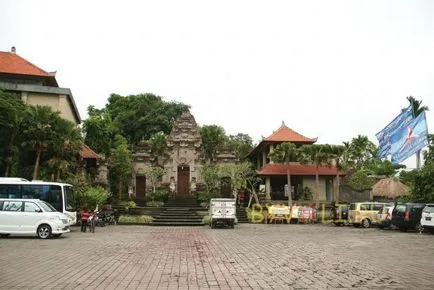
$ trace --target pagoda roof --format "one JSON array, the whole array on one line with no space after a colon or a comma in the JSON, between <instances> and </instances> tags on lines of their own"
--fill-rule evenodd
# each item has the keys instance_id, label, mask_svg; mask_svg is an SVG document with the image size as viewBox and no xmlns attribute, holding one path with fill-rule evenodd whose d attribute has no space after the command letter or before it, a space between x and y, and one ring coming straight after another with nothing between
<instances>
[{"instance_id":1,"label":"pagoda roof","mask_svg":"<svg viewBox=\"0 0 434 290\"><path fill-rule=\"evenodd\" d=\"M286 176L289 170L291 175L305 176L309 176L316 175L317 167L313 165L306 165L294 162L294 163L283 164L281 163L272 163L265 165L261 170L257 170L257 174L261 176ZM318 172L320 176L329 176L333 175L334 176L338 174L341 175L345 175L347 174L334 166L318 166Z\"/></svg>"},{"instance_id":2,"label":"pagoda roof","mask_svg":"<svg viewBox=\"0 0 434 290\"><path fill-rule=\"evenodd\" d=\"M288 127L282 121L282 125L268 137L263 139L250 153L248 156L252 157L260 151L266 144L275 143L279 143L288 142L298 144L312 144L316 142L318 138L309 138L304 136Z\"/></svg>"},{"instance_id":3,"label":"pagoda roof","mask_svg":"<svg viewBox=\"0 0 434 290\"><path fill-rule=\"evenodd\" d=\"M312 139L304 136L295 131L288 127L282 122L282 124L278 130L274 132L273 133L273 134L263 140L263 141L274 142L294 142L305 143L309 143L311 144L316 142L317 140L316 138Z\"/></svg>"},{"instance_id":4,"label":"pagoda roof","mask_svg":"<svg viewBox=\"0 0 434 290\"><path fill-rule=\"evenodd\" d=\"M102 159L102 156L98 154L94 151L87 145L83 143L80 153L81 157L85 159Z\"/></svg>"},{"instance_id":5,"label":"pagoda roof","mask_svg":"<svg viewBox=\"0 0 434 290\"><path fill-rule=\"evenodd\" d=\"M6 52L0 51L0 73L14 74L19 75L25 75L45 77L55 77L52 73L47 72L35 65L13 52Z\"/></svg>"}]
</instances>

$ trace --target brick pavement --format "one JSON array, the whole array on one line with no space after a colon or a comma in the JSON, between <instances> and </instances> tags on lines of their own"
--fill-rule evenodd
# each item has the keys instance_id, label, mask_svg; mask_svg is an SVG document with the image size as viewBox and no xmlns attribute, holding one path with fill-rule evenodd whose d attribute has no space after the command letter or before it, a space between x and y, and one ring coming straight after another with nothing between
<instances>
[{"instance_id":1,"label":"brick pavement","mask_svg":"<svg viewBox=\"0 0 434 290\"><path fill-rule=\"evenodd\" d=\"M171 227L111 226L97 229L95 234L80 232L77 228L71 233L59 239L41 240L34 238L11 237L0 240L0 289L217 289L413 289L434 289L434 235L410 233L318 225L262 225L242 224L233 229L210 229L206 227Z\"/></svg>"}]
</instances>

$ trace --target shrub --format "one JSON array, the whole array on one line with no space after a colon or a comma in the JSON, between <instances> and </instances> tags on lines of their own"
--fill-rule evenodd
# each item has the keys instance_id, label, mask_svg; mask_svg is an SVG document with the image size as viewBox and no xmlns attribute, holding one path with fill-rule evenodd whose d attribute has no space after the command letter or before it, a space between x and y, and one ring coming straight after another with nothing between
<instances>
[{"instance_id":1,"label":"shrub","mask_svg":"<svg viewBox=\"0 0 434 290\"><path fill-rule=\"evenodd\" d=\"M202 203L209 204L211 198L218 198L222 196L218 193L214 192L208 192L204 191L199 193L198 198L199 202Z\"/></svg>"},{"instance_id":2,"label":"shrub","mask_svg":"<svg viewBox=\"0 0 434 290\"><path fill-rule=\"evenodd\" d=\"M310 188L306 186L303 189L302 187L301 193L299 195L299 200L312 200L313 196L313 192L312 192L311 188Z\"/></svg>"},{"instance_id":3,"label":"shrub","mask_svg":"<svg viewBox=\"0 0 434 290\"><path fill-rule=\"evenodd\" d=\"M153 218L152 216L142 215L121 215L119 218L118 222L120 223L129 224L149 224L153 222Z\"/></svg>"},{"instance_id":4,"label":"shrub","mask_svg":"<svg viewBox=\"0 0 434 290\"><path fill-rule=\"evenodd\" d=\"M136 207L136 203L133 201L120 201L118 205L126 208L132 208Z\"/></svg>"},{"instance_id":5,"label":"shrub","mask_svg":"<svg viewBox=\"0 0 434 290\"><path fill-rule=\"evenodd\" d=\"M150 201L146 203L147 206L152 207L159 207L164 206L164 202L158 201Z\"/></svg>"},{"instance_id":6,"label":"shrub","mask_svg":"<svg viewBox=\"0 0 434 290\"><path fill-rule=\"evenodd\" d=\"M167 201L169 196L169 192L167 190L163 190L159 189L161 190L157 190L151 193L151 200L154 201L163 202L163 203Z\"/></svg>"},{"instance_id":7,"label":"shrub","mask_svg":"<svg viewBox=\"0 0 434 290\"><path fill-rule=\"evenodd\" d=\"M95 208L97 205L100 206L106 203L106 202L111 195L111 193L109 192L104 188L100 186L97 186L93 187L89 187L76 192L76 202L78 209L93 208Z\"/></svg>"},{"instance_id":8,"label":"shrub","mask_svg":"<svg viewBox=\"0 0 434 290\"><path fill-rule=\"evenodd\" d=\"M368 177L369 171L361 170L354 172L352 176L349 179L348 186L353 189L357 191L359 191L370 190L375 183L376 182L372 179Z\"/></svg>"},{"instance_id":9,"label":"shrub","mask_svg":"<svg viewBox=\"0 0 434 290\"><path fill-rule=\"evenodd\" d=\"M210 220L210 217L207 215L202 218L202 222L204 225L208 225Z\"/></svg>"}]
</instances>

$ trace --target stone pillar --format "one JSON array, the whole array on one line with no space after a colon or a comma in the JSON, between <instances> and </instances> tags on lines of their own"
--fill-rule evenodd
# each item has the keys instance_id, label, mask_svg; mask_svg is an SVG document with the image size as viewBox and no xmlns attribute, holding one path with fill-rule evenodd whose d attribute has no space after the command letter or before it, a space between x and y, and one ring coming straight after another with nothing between
<instances>
[{"instance_id":1,"label":"stone pillar","mask_svg":"<svg viewBox=\"0 0 434 290\"><path fill-rule=\"evenodd\" d=\"M267 155L266 151L263 151L262 154L262 161L263 167L267 164L266 161L266 155Z\"/></svg>"},{"instance_id":2,"label":"stone pillar","mask_svg":"<svg viewBox=\"0 0 434 290\"><path fill-rule=\"evenodd\" d=\"M270 177L266 177L265 180L265 188L266 200L271 200L271 186Z\"/></svg>"},{"instance_id":3,"label":"stone pillar","mask_svg":"<svg viewBox=\"0 0 434 290\"><path fill-rule=\"evenodd\" d=\"M27 104L28 95L27 92L22 92L21 94L21 98L24 104Z\"/></svg>"},{"instance_id":4,"label":"stone pillar","mask_svg":"<svg viewBox=\"0 0 434 290\"><path fill-rule=\"evenodd\" d=\"M269 153L271 154L274 150L274 145L272 144L271 143ZM270 164L273 164L274 163L271 159L270 157Z\"/></svg>"}]
</instances>

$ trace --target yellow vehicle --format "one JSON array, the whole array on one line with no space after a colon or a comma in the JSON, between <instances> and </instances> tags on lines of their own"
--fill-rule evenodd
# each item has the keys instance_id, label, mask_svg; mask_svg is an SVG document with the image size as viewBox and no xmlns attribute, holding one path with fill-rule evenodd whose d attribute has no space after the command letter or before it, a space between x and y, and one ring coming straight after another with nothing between
<instances>
[{"instance_id":1,"label":"yellow vehicle","mask_svg":"<svg viewBox=\"0 0 434 290\"><path fill-rule=\"evenodd\" d=\"M356 228L361 226L365 228L369 228L373 224L377 223L377 214L379 210L386 206L390 206L390 203L372 202L361 202L357 203L351 203L349 210L349 223L352 223Z\"/></svg>"}]
</instances>

